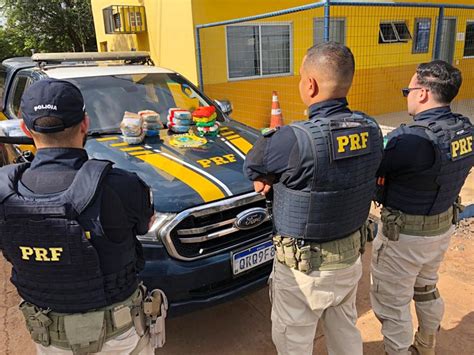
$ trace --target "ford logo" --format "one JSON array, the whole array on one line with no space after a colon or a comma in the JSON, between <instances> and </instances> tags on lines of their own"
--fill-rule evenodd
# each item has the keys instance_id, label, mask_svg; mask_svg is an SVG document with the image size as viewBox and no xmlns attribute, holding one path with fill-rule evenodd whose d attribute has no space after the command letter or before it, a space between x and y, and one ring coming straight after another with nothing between
<instances>
[{"instance_id":1,"label":"ford logo","mask_svg":"<svg viewBox=\"0 0 474 355\"><path fill-rule=\"evenodd\" d=\"M234 223L235 227L241 230L246 230L254 228L260 225L268 219L268 214L267 210L263 208L258 207L256 208L252 208L244 211L238 214Z\"/></svg>"}]
</instances>

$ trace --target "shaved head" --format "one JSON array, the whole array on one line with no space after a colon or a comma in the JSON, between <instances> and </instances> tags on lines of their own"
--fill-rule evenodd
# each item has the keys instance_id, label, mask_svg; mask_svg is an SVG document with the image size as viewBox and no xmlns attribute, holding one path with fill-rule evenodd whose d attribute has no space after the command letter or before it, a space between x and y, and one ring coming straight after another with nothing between
<instances>
[{"instance_id":1,"label":"shaved head","mask_svg":"<svg viewBox=\"0 0 474 355\"><path fill-rule=\"evenodd\" d=\"M320 98L327 99L345 97L350 89L354 75L355 65L354 57L350 49L344 45L333 42L326 42L314 46L309 49L303 61L300 73L301 75L314 80L317 87Z\"/></svg>"}]
</instances>

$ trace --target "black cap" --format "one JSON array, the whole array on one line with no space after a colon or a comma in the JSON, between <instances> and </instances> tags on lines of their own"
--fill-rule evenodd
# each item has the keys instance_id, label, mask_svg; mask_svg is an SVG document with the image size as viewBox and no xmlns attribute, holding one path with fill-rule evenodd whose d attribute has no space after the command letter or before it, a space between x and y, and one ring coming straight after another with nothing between
<instances>
[{"instance_id":1,"label":"black cap","mask_svg":"<svg viewBox=\"0 0 474 355\"><path fill-rule=\"evenodd\" d=\"M22 117L27 127L31 130L42 133L50 133L63 131L66 128L71 127L81 122L84 118L84 99L79 89L73 84L67 81L48 78L38 81L34 83L26 89L22 97L20 106ZM35 124L36 120L44 117L54 117L60 119L62 124L50 127L43 127Z\"/></svg>"}]
</instances>

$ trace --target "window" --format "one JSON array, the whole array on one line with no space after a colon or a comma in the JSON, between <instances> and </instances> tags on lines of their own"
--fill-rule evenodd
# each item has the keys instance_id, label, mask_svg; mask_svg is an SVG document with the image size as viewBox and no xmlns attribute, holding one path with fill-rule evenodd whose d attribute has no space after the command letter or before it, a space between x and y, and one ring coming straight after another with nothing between
<instances>
[{"instance_id":1,"label":"window","mask_svg":"<svg viewBox=\"0 0 474 355\"><path fill-rule=\"evenodd\" d=\"M380 23L379 32L379 43L389 43L402 42L406 42L411 39L411 35L407 26L406 22L402 22L398 21L397 22L391 21L393 22L386 22Z\"/></svg>"},{"instance_id":2,"label":"window","mask_svg":"<svg viewBox=\"0 0 474 355\"><path fill-rule=\"evenodd\" d=\"M332 41L343 44L345 44L346 27L346 23L345 18L331 18L330 23L329 40ZM313 38L314 44L316 44L324 42L324 18L315 18L313 22Z\"/></svg>"},{"instance_id":3,"label":"window","mask_svg":"<svg viewBox=\"0 0 474 355\"><path fill-rule=\"evenodd\" d=\"M412 53L426 53L429 51L429 47L431 27L431 19L415 19L414 35L413 48Z\"/></svg>"},{"instance_id":4,"label":"window","mask_svg":"<svg viewBox=\"0 0 474 355\"><path fill-rule=\"evenodd\" d=\"M474 21L468 21L466 27L465 40L464 53L464 57L474 57Z\"/></svg>"},{"instance_id":5,"label":"window","mask_svg":"<svg viewBox=\"0 0 474 355\"><path fill-rule=\"evenodd\" d=\"M130 23L132 27L141 27L142 25L142 20L141 13L139 12L131 12L130 15Z\"/></svg>"},{"instance_id":6,"label":"window","mask_svg":"<svg viewBox=\"0 0 474 355\"><path fill-rule=\"evenodd\" d=\"M20 105L22 96L29 83L29 78L25 76L18 76L15 81L14 85L14 89L12 97L10 100L10 108L11 112L15 117L19 118L20 116Z\"/></svg>"},{"instance_id":7,"label":"window","mask_svg":"<svg viewBox=\"0 0 474 355\"><path fill-rule=\"evenodd\" d=\"M113 5L103 9L103 14L105 30L105 33L109 34L126 33L138 33L146 31L145 18L145 8L142 6Z\"/></svg>"},{"instance_id":8,"label":"window","mask_svg":"<svg viewBox=\"0 0 474 355\"><path fill-rule=\"evenodd\" d=\"M268 25L263 25L227 26L227 49L228 75L229 79L256 77L291 74L291 27L290 25Z\"/></svg>"},{"instance_id":9,"label":"window","mask_svg":"<svg viewBox=\"0 0 474 355\"><path fill-rule=\"evenodd\" d=\"M137 112L144 109L153 110L160 114L162 122L165 123L169 108L178 107L192 111L199 106L208 106L212 103L206 98L185 79L178 74L172 73L150 73L148 74L135 74L113 75L73 78L68 80L75 84L80 89L84 99L91 125L90 130L95 131L112 131L116 132L120 125L124 111ZM225 118L217 111L217 120L222 122Z\"/></svg>"},{"instance_id":10,"label":"window","mask_svg":"<svg viewBox=\"0 0 474 355\"><path fill-rule=\"evenodd\" d=\"M113 16L114 30L120 30L121 28L121 18L120 13L114 13Z\"/></svg>"}]
</instances>

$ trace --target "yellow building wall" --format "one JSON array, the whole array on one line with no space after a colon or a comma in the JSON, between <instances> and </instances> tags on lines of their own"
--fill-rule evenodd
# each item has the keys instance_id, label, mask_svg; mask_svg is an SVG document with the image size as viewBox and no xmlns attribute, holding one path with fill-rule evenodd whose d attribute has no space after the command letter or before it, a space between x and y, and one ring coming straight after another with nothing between
<instances>
[{"instance_id":1,"label":"yellow building wall","mask_svg":"<svg viewBox=\"0 0 474 355\"><path fill-rule=\"evenodd\" d=\"M406 100L400 95L400 89L407 86L418 63L431 61L436 29L437 9L419 8L331 6L331 17L342 17L346 19L346 44L353 50L356 60L356 73L349 97L351 107L374 115L405 110ZM196 25L250 16L307 4L315 2L310 0L119 0L92 0L98 46L107 40L109 50L128 50L132 47L138 50L150 50L155 64L178 71L192 81L197 84L197 70L194 31ZM313 45L313 18L324 16L322 8L257 21L252 23L282 22L291 24L292 48L291 75L240 80L228 80L227 55L225 26L201 29L202 66L205 93L212 98L226 98L231 100L234 106L233 118L256 127L269 125L272 91L277 89L286 124L304 118L304 107L299 98L298 87L300 63L307 49ZM430 48L428 53L412 54L413 39L405 43L378 44L379 22L386 20L405 20L413 37L415 18L431 18ZM102 9L111 5L144 5L146 9L147 33L135 35L116 34L105 34ZM473 98L472 89L474 83L474 59L463 58L464 40L456 41L454 63L463 71L464 83L458 99ZM457 18L457 33L465 33L466 21L474 18L474 10L455 10L447 9L444 16ZM443 3L467 4L470 0L442 0ZM429 3L433 0L418 0Z\"/></svg>"},{"instance_id":2,"label":"yellow building wall","mask_svg":"<svg viewBox=\"0 0 474 355\"><path fill-rule=\"evenodd\" d=\"M192 13L191 0L92 0L92 6L97 42L99 50L104 48L103 43L107 42L107 51L126 51L132 48L139 50L149 51L153 60L156 65L177 71L192 81L197 83L197 75L195 53L194 28ZM124 5L145 6L147 32L136 34L106 34L102 10L112 5Z\"/></svg>"},{"instance_id":3,"label":"yellow building wall","mask_svg":"<svg viewBox=\"0 0 474 355\"><path fill-rule=\"evenodd\" d=\"M406 109L406 99L401 96L401 88L406 87L419 63L431 61L433 53L438 9L332 6L331 17L342 17L346 19L346 43L352 50L356 59L356 73L351 91L348 98L352 108L367 112L372 115L403 111ZM278 90L280 103L286 123L303 119L305 107L300 101L298 90L299 67L306 50L313 45L313 18L323 16L323 9L315 9L306 11L252 22L244 24L287 23L291 24L292 42L292 74L280 77L266 77L247 79L228 79L227 66L226 31L225 26L203 29L201 33L204 90L208 96L215 98L227 98L232 101L234 108L233 118L256 127L262 127L268 125L270 117L272 90ZM413 40L403 43L378 44L379 23L383 21L405 21L413 38L416 18L431 18L430 46L428 53L412 54ZM193 7L195 23L205 23L226 20L226 14L232 13L232 18L248 16L251 8L256 15L269 2L261 1L252 6L250 1L234 2L226 1L222 3L210 0L194 0L193 5L200 3L204 6L200 9ZM454 62L463 72L464 84L457 99L473 98L472 88L474 83L474 59L463 58L464 40L458 40L455 45ZM465 32L466 21L474 18L474 10L455 10L447 9L444 16L457 18L456 33ZM278 7L285 8L300 5L304 2L290 1L278 1ZM201 9L207 7L214 3L216 11L206 12ZM466 3L459 0L453 0L452 3Z\"/></svg>"}]
</instances>

